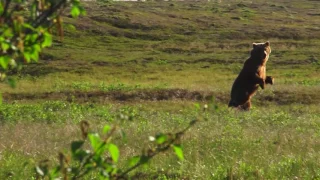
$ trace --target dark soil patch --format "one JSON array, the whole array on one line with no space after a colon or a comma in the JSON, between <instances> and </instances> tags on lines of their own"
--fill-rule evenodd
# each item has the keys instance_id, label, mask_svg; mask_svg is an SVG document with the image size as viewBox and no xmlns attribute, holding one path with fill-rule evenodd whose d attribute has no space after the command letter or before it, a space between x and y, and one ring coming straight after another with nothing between
<instances>
[{"instance_id":1,"label":"dark soil patch","mask_svg":"<svg viewBox=\"0 0 320 180\"><path fill-rule=\"evenodd\" d=\"M167 61L167 63L172 64L192 64L203 63L216 64L220 64L227 65L237 63L242 63L245 61L235 60L222 60L211 58L201 58L203 59L189 60L181 60L171 61ZM155 58L146 58L141 61L144 64L152 63L158 60Z\"/></svg>"},{"instance_id":2,"label":"dark soil patch","mask_svg":"<svg viewBox=\"0 0 320 180\"><path fill-rule=\"evenodd\" d=\"M309 65L315 63L311 60L313 59L309 59L307 60L295 60L279 61L274 61L270 62L270 64L279 65Z\"/></svg>"},{"instance_id":3,"label":"dark soil patch","mask_svg":"<svg viewBox=\"0 0 320 180\"><path fill-rule=\"evenodd\" d=\"M313 16L320 16L320 13L307 13L308 15Z\"/></svg>"},{"instance_id":4,"label":"dark soil patch","mask_svg":"<svg viewBox=\"0 0 320 180\"><path fill-rule=\"evenodd\" d=\"M214 100L226 104L228 103L230 97L229 92L212 94L212 92L195 91L191 91L183 89L172 89L150 90L142 89L140 90L132 91L128 92L122 91L111 91L107 92L99 91L86 92L76 91L52 92L40 93L36 94L26 93L7 93L3 94L3 98L5 102L10 102L16 100L63 100L80 102L93 102L102 103L110 101L123 101L121 102L130 101L132 102L137 101L155 101L178 100L203 101L209 101ZM279 105L284 105L296 103L305 104L320 104L320 96L318 93L308 92L298 92L276 91L271 95L266 95L262 94L254 97L257 104L262 104L266 101L275 103Z\"/></svg>"},{"instance_id":5,"label":"dark soil patch","mask_svg":"<svg viewBox=\"0 0 320 180\"><path fill-rule=\"evenodd\" d=\"M169 179L176 179L185 180L189 180L190 178L186 176L187 177L182 176L178 174L171 174L169 173L163 174L163 172L160 172L156 173L137 173L132 177L130 178L134 180L145 179L160 179L164 177L162 176L164 176Z\"/></svg>"},{"instance_id":6,"label":"dark soil patch","mask_svg":"<svg viewBox=\"0 0 320 180\"><path fill-rule=\"evenodd\" d=\"M55 56L51 54L47 53L41 53L40 55L40 59L46 61L58 60L59 59Z\"/></svg>"},{"instance_id":7,"label":"dark soil patch","mask_svg":"<svg viewBox=\"0 0 320 180\"><path fill-rule=\"evenodd\" d=\"M123 65L130 62L114 62L100 61L95 61L91 62L92 65L99 66L110 66L108 67L113 66L120 67L125 66Z\"/></svg>"},{"instance_id":8,"label":"dark soil patch","mask_svg":"<svg viewBox=\"0 0 320 180\"><path fill-rule=\"evenodd\" d=\"M95 61L91 63L91 64L99 66L109 66L112 64L110 62L102 61Z\"/></svg>"},{"instance_id":9,"label":"dark soil patch","mask_svg":"<svg viewBox=\"0 0 320 180\"><path fill-rule=\"evenodd\" d=\"M67 69L57 68L58 67L49 66L41 64L29 64L24 66L26 67L22 69L20 73L24 75L24 76L27 75L38 77L43 76L45 76L52 73L67 72L69 71Z\"/></svg>"},{"instance_id":10,"label":"dark soil patch","mask_svg":"<svg viewBox=\"0 0 320 180\"><path fill-rule=\"evenodd\" d=\"M243 61L237 60L222 60L210 58L201 58L203 59L199 59L191 61L181 60L175 62L180 63L193 64L206 62L212 64L227 64L225 65L230 64L239 63L243 63Z\"/></svg>"},{"instance_id":11,"label":"dark soil patch","mask_svg":"<svg viewBox=\"0 0 320 180\"><path fill-rule=\"evenodd\" d=\"M280 105L284 105L296 103L305 104L319 104L320 102L320 94L316 92L299 92L279 91L275 91L273 95L261 95L258 100L261 102L265 101L274 102L275 102Z\"/></svg>"},{"instance_id":12,"label":"dark soil patch","mask_svg":"<svg viewBox=\"0 0 320 180\"><path fill-rule=\"evenodd\" d=\"M208 100L212 99L213 95L212 94L207 94L203 92L195 91L190 91L182 89L171 89L165 90L139 90L130 92L118 91L111 91L107 92L99 91L86 92L78 91L51 92L41 93L36 94L26 93L21 93L17 94L13 93L9 93L3 94L3 98L5 101L20 100L34 100L38 99L59 100L65 100L72 101L70 100L83 101L105 101L109 100L114 101L138 101L143 100L150 101L173 100L177 99L186 100L192 100L197 101Z\"/></svg>"}]
</instances>

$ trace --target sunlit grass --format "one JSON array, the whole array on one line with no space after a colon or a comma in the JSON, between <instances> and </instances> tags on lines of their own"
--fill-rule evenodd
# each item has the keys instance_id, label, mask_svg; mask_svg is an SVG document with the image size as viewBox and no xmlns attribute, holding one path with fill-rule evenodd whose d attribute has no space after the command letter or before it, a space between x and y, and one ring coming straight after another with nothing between
<instances>
[{"instance_id":1,"label":"sunlit grass","mask_svg":"<svg viewBox=\"0 0 320 180\"><path fill-rule=\"evenodd\" d=\"M284 106L280 109L274 106L255 108L250 113L230 110L222 104L214 104L208 103L208 111L203 114L207 120L200 122L183 137L183 144L186 160L178 163L175 156L160 155L152 161L148 173L163 171L167 173L177 173L191 178L226 177L228 173L235 177L253 177L257 176L273 178L312 177L316 176L312 169L318 169L320 165L313 159L318 157L319 117L319 110L316 105L304 106L299 104ZM188 124L192 120L202 114L202 110L197 110L193 103L181 101L172 102L158 102L126 105L122 104L111 106L106 109L99 105L71 105L75 107L81 111L75 110L69 111L65 108L69 121L77 121L81 119L85 119L92 123L92 128L98 132L106 124L120 124L126 136L122 137L121 133L114 138L116 142L122 150L122 160L120 164L125 163L125 158L139 153L148 144L148 136L153 135L158 132L172 132L177 131ZM53 124L42 123L40 119L33 123L28 123L21 119L13 125L7 124L1 127L1 140L3 156L7 159L10 155L14 157L20 154L25 154L26 160L31 159L30 155L37 157L49 156L53 161L55 152L70 148L68 143L80 135L77 123L60 124L60 118L56 116ZM46 107L43 113L50 113L50 109L57 107L54 103L40 103L42 107ZM100 116L102 112L109 112L109 116L114 116L112 121L106 120L108 116ZM132 121L122 120L120 114L124 114L132 117ZM3 165L8 172L10 166L9 161L4 161ZM27 116L32 111L22 108ZM39 105L33 105L35 110ZM14 135L8 135L14 130ZM82 118L78 117L87 114ZM213 106L218 105L218 109ZM11 149L11 154L7 151ZM231 168L233 172L228 172ZM12 138L5 139L9 136Z\"/></svg>"}]
</instances>

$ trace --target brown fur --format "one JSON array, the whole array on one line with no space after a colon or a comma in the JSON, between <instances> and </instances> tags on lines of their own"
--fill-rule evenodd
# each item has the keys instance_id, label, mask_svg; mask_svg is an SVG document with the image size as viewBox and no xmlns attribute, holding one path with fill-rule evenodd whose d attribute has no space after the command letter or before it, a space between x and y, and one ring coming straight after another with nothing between
<instances>
[{"instance_id":1,"label":"brown fur","mask_svg":"<svg viewBox=\"0 0 320 180\"><path fill-rule=\"evenodd\" d=\"M255 94L259 87L260 86L263 90L266 84L274 84L274 79L270 76L266 76L266 64L268 60L271 51L270 42L264 43L253 43L253 48L251 52L251 56L247 59L240 73L234 82L231 92L231 99L229 103L229 107L235 107L244 110L249 110L251 107L251 97Z\"/></svg>"}]
</instances>

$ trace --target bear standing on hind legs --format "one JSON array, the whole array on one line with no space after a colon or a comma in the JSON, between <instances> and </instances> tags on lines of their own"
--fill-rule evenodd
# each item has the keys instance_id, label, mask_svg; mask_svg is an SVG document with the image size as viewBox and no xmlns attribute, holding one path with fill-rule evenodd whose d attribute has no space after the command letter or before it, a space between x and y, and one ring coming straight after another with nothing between
<instances>
[{"instance_id":1,"label":"bear standing on hind legs","mask_svg":"<svg viewBox=\"0 0 320 180\"><path fill-rule=\"evenodd\" d=\"M251 99L260 86L263 90L266 84L273 84L275 79L270 76L266 76L266 64L268 60L271 49L270 44L268 41L264 43L253 43L253 48L251 52L251 56L246 60L242 69L240 73L234 82L231 92L231 99L228 106L231 107L235 107L244 110L249 110L251 106Z\"/></svg>"}]
</instances>

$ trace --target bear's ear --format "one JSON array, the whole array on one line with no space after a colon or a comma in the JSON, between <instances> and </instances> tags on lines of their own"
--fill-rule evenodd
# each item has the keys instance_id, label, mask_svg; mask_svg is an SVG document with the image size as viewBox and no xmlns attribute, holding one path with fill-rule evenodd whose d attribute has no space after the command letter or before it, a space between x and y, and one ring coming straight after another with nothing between
<instances>
[{"instance_id":1,"label":"bear's ear","mask_svg":"<svg viewBox=\"0 0 320 180\"><path fill-rule=\"evenodd\" d=\"M270 42L268 41L266 42L265 43L266 46L270 46Z\"/></svg>"},{"instance_id":2,"label":"bear's ear","mask_svg":"<svg viewBox=\"0 0 320 180\"><path fill-rule=\"evenodd\" d=\"M252 44L254 49L255 48L257 47L257 43L254 43Z\"/></svg>"}]
</instances>

